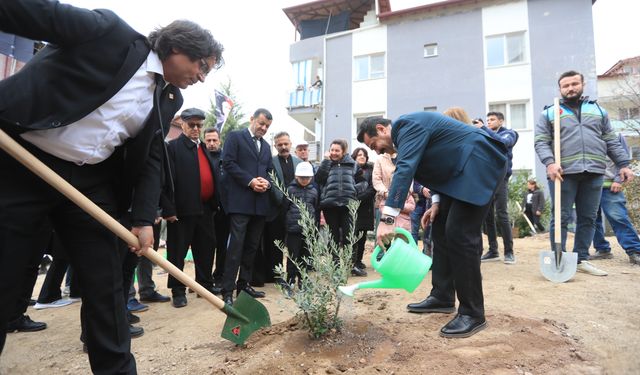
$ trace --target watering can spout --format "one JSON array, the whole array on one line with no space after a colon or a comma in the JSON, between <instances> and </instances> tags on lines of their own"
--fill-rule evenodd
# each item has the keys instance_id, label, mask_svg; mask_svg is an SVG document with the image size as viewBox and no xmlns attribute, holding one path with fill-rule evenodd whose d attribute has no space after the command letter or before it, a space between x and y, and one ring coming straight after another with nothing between
<instances>
[{"instance_id":1,"label":"watering can spout","mask_svg":"<svg viewBox=\"0 0 640 375\"><path fill-rule=\"evenodd\" d=\"M355 290L360 289L375 288L382 289L397 288L398 286L394 283L389 282L382 278L381 279L363 282L350 285L346 286L339 286L338 289L344 294L348 296L353 297Z\"/></svg>"}]
</instances>

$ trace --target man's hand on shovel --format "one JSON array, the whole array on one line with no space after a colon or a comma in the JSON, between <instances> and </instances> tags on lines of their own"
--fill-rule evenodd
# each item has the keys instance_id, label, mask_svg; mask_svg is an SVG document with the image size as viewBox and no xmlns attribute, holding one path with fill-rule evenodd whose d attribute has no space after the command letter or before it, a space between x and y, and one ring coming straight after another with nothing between
<instances>
[{"instance_id":1,"label":"man's hand on shovel","mask_svg":"<svg viewBox=\"0 0 640 375\"><path fill-rule=\"evenodd\" d=\"M137 227L133 227L130 232L135 235L138 239L140 247L129 246L130 251L134 252L138 256L143 256L146 249L153 247L154 242L153 233L153 226L141 226Z\"/></svg>"},{"instance_id":2,"label":"man's hand on shovel","mask_svg":"<svg viewBox=\"0 0 640 375\"><path fill-rule=\"evenodd\" d=\"M563 171L560 165L556 163L552 163L547 166L547 174L550 180L555 182L557 178L561 183L563 180L562 176L563 172Z\"/></svg>"}]
</instances>

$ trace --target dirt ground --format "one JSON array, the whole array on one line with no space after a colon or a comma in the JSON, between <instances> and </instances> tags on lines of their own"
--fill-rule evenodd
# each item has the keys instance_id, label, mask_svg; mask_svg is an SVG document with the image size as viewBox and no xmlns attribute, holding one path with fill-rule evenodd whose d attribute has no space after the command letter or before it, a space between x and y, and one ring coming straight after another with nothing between
<instances>
[{"instance_id":1,"label":"dirt ground","mask_svg":"<svg viewBox=\"0 0 640 375\"><path fill-rule=\"evenodd\" d=\"M140 374L492 374L640 374L640 322L638 318L640 294L640 267L630 265L626 255L613 239L614 259L597 261L610 274L601 278L579 274L565 284L554 284L541 277L538 264L539 251L549 249L547 234L515 240L517 264L489 263L482 266L488 328L467 339L445 339L438 336L438 330L453 316L440 314L411 314L406 312L406 304L424 299L430 289L430 273L414 293L397 290L358 290L354 299L346 299L340 312L345 324L341 332L334 332L322 340L312 340L293 318L296 307L270 284L263 289L268 295L262 301L270 313L273 326L253 334L244 347L239 347L219 337L226 316L190 293L188 307L176 309L169 303L153 304L148 311L139 314L146 335L132 341L132 347ZM63 308L37 311L30 308L28 313L34 320L47 322L48 328L41 333L9 333L5 350L0 360L0 374L88 374L91 370L79 340L79 304ZM166 275L155 275L161 293L166 294ZM370 267L368 279L378 278ZM187 272L193 274L193 267L188 263ZM362 281L362 278L351 278L350 282ZM36 290L42 282L41 275Z\"/></svg>"}]
</instances>

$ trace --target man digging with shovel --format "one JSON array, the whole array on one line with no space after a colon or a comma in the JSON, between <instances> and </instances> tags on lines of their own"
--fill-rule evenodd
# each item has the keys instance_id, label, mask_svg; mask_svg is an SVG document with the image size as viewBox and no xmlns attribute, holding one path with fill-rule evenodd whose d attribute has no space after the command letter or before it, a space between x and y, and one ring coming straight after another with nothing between
<instances>
[{"instance_id":1,"label":"man digging with shovel","mask_svg":"<svg viewBox=\"0 0 640 375\"><path fill-rule=\"evenodd\" d=\"M128 234L135 238L140 252L153 244L152 227L160 194L164 138L169 122L182 103L180 90L205 79L208 73L222 64L222 47L208 31L189 21L176 21L151 33L148 38L135 31L114 13L104 9L92 11L45 0L0 1L0 30L50 43L16 74L0 82L0 128L12 134L14 139L110 215L115 216L130 211L133 228ZM117 249L116 236L78 207L21 165L5 152L0 152L0 174L4 179L0 186L0 294L6 302L0 310L0 352L4 343L8 316L7 308L17 298L15 285L22 285L29 256L43 247L49 233L42 232L50 220L62 241L82 287L82 315L92 372L103 374L136 374L136 364L130 349L130 338L122 289L122 265Z\"/></svg>"},{"instance_id":2,"label":"man digging with shovel","mask_svg":"<svg viewBox=\"0 0 640 375\"><path fill-rule=\"evenodd\" d=\"M629 181L633 178L633 173L628 166L630 161L628 156L611 127L607 113L594 101L582 96L584 87L584 77L580 72L569 71L559 75L558 84L562 99L559 104L560 132L559 145L561 160L556 160L552 147L554 140L554 106L545 107L535 128L535 148L540 161L546 166L553 211L555 207L554 194L554 182L561 182L560 194L561 218L561 251L566 252L567 227L574 202L576 210L576 228L573 252L577 254L577 271L596 276L606 276L607 272L596 267L587 261L589 257L588 250L595 231L595 222L600 202L603 178L606 169L607 155L619 168L622 182ZM555 243L554 229L555 221L552 216L549 230L552 249Z\"/></svg>"}]
</instances>

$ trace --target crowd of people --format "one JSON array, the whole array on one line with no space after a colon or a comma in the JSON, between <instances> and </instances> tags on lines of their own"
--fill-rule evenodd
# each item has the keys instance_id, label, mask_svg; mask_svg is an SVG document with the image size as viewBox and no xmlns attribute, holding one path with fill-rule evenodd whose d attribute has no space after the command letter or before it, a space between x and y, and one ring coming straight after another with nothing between
<instances>
[{"instance_id":1,"label":"crowd of people","mask_svg":"<svg viewBox=\"0 0 640 375\"><path fill-rule=\"evenodd\" d=\"M0 315L0 353L7 333L45 330L46 323L32 321L26 313L45 250L53 259L34 307L38 309L57 308L81 301L81 336L94 373L137 373L129 339L145 334L135 313L149 308L148 303L170 303L176 308L186 308L189 290L178 280L169 275L166 287L172 296L160 294L153 280L152 263L139 255L159 249L162 228L166 227L166 257L181 270L190 248L197 282L230 305L241 291L256 299L266 297L258 288L276 282L289 296L300 284L299 269L309 251L300 223L301 211L287 196L300 200L319 226L323 222L337 246L352 246L352 276L367 276L363 257L368 234L374 231L377 245L388 246L396 226L408 229L432 260L432 289L425 300L406 306L413 313L458 313L439 332L444 337L468 337L486 327L480 262L499 260L497 232L503 237L504 264L516 263L507 206L513 154L519 135L505 124L504 113L492 111L472 122L464 109L455 107L441 113L421 112L406 114L393 121L369 116L359 125L357 137L367 148L332 139L322 161L311 163L307 141L294 144L286 131L274 134L273 148L264 138L274 120L269 110L260 107L251 115L248 128L230 132L223 143L218 128L205 126L206 112L188 107L175 116L183 101L180 90L201 81L222 64L223 47L208 31L189 21L176 21L143 37L110 11L89 11L45 0L27 0L0 4L1 30L51 42L16 75L0 82L0 93L26 92L31 95L2 95L1 128L137 236L141 245L131 248L3 152L0 156L0 173L12 179L0 185L0 293L5 299ZM574 252L578 253L578 271L599 277L607 274L587 260L611 258L611 248L599 229L602 209L632 263L640 264L640 240L627 215L622 187L633 177L624 140L612 132L606 112L583 95L583 75L570 71L560 75L562 159L557 161L553 152L553 107L545 108L536 126L535 147L540 161L546 166L551 194L555 183L562 181L561 223L549 222L562 227L562 246L573 205L577 214ZM523 211L538 230L543 230L544 195L533 178L523 198ZM183 132L167 142L168 124L174 122ZM359 201L357 219L353 222L347 206ZM70 296L64 299L60 288L66 272ZM481 231L485 225L490 246L484 255ZM277 265L286 265L287 279L282 279L274 270ZM286 260L276 242L285 242L290 255ZM590 259L588 250L592 241L597 251ZM368 149L380 154L372 163ZM52 89L69 95L48 95Z\"/></svg>"}]
</instances>

